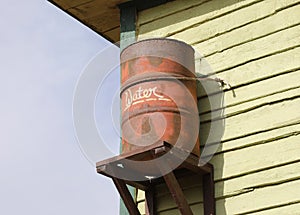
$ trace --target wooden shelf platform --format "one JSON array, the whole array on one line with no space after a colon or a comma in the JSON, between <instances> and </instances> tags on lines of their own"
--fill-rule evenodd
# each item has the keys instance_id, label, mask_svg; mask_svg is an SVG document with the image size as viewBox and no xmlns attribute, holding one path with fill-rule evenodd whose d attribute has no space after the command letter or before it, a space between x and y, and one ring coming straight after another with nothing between
<instances>
[{"instance_id":1,"label":"wooden shelf platform","mask_svg":"<svg viewBox=\"0 0 300 215\"><path fill-rule=\"evenodd\" d=\"M97 163L97 173L110 177L113 181L126 207L131 215L141 215L126 185L130 185L137 188L145 191L146 201L146 214L151 215L155 215L154 196L154 187L159 184L164 183L166 184L182 215L193 215L192 211L177 180L181 177L184 177L188 174L197 174L202 176L203 182L204 215L215 215L215 201L214 192L213 167L211 164L202 162L198 157L163 141L156 142L157 143L126 153L98 162Z\"/></svg>"}]
</instances>

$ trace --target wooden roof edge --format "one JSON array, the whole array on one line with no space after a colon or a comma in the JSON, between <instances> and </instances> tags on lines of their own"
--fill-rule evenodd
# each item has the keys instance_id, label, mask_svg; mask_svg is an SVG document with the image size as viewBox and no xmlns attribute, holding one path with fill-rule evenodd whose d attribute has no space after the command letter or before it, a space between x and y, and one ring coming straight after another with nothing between
<instances>
[{"instance_id":1,"label":"wooden roof edge","mask_svg":"<svg viewBox=\"0 0 300 215\"><path fill-rule=\"evenodd\" d=\"M71 17L77 21L81 24L90 29L94 32L100 36L104 38L110 42L118 46L119 43L115 43L117 42L115 41L111 38L96 30L94 26L89 25L89 23L87 23L84 21L75 16L67 10L65 9L54 1L55 0L45 0L52 4L59 9L63 11Z\"/></svg>"},{"instance_id":2,"label":"wooden roof edge","mask_svg":"<svg viewBox=\"0 0 300 215\"><path fill-rule=\"evenodd\" d=\"M91 21L89 21L83 17L80 17L72 12L68 7L64 6L63 2L67 2L71 0L45 0L47 1L73 18L83 25L84 25L96 33L110 42L118 46L118 43L120 39L120 34L122 30L120 26L121 22L120 18L116 18L114 24L110 28L111 30L114 26L116 31L104 30L99 30L103 28L102 24L96 24ZM121 7L121 10L127 10L127 7L133 5L137 11L140 11L157 6L175 0L97 0L100 2L105 1L113 3L115 7ZM109 5L104 5L106 11L111 9ZM112 20L108 19L104 19L104 23L108 23ZM124 16L122 26L127 25L126 19L124 23ZM129 19L128 22L132 22ZM118 24L116 24L119 23L119 27Z\"/></svg>"}]
</instances>

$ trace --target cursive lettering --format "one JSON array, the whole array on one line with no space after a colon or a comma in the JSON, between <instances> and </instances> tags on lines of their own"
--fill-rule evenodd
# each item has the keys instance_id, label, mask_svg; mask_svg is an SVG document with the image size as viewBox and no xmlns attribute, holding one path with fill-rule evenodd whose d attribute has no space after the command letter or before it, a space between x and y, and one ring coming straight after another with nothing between
<instances>
[{"instance_id":1,"label":"cursive lettering","mask_svg":"<svg viewBox=\"0 0 300 215\"><path fill-rule=\"evenodd\" d=\"M165 99L163 95L160 95L156 92L157 88L157 87L150 88L146 89L144 89L140 86L133 94L129 88L125 93L125 110L129 108L133 103L137 103L137 100L138 101L143 99L147 99L151 97L152 95L158 98L159 99Z\"/></svg>"}]
</instances>

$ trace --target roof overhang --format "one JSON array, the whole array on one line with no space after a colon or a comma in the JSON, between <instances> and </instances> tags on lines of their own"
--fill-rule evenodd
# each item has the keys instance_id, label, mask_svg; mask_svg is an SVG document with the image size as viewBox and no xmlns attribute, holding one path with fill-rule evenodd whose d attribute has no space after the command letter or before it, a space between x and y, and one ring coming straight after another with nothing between
<instances>
[{"instance_id":1,"label":"roof overhang","mask_svg":"<svg viewBox=\"0 0 300 215\"><path fill-rule=\"evenodd\" d=\"M110 41L115 42L119 41L120 35L120 14L118 6L120 4L129 1L127 0L48 0L52 3L65 12L70 15L83 24L87 26L96 32Z\"/></svg>"},{"instance_id":2,"label":"roof overhang","mask_svg":"<svg viewBox=\"0 0 300 215\"><path fill-rule=\"evenodd\" d=\"M130 2L134 4L139 11L165 3L171 0L47 0L62 10L73 17L77 20L96 32L107 39L112 42L118 42L120 39L120 16L119 5L126 2Z\"/></svg>"}]
</instances>

